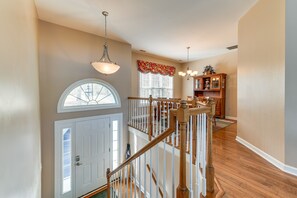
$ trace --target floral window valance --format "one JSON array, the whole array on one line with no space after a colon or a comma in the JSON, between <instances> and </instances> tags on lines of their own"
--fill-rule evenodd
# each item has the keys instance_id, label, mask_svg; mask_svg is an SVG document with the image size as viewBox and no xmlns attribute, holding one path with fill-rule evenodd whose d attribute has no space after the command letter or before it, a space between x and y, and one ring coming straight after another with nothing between
<instances>
[{"instance_id":1,"label":"floral window valance","mask_svg":"<svg viewBox=\"0 0 297 198\"><path fill-rule=\"evenodd\" d=\"M139 71L143 73L148 73L150 72L154 74L158 74L165 75L174 76L176 68L172 66L168 66L151 62L144 61L140 60L137 60L138 68Z\"/></svg>"}]
</instances>

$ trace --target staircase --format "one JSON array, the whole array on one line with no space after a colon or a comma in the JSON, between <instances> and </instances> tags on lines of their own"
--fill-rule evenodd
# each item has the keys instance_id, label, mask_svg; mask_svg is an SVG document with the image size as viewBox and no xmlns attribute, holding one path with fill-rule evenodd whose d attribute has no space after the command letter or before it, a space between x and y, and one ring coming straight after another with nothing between
<instances>
[{"instance_id":1,"label":"staircase","mask_svg":"<svg viewBox=\"0 0 297 198\"><path fill-rule=\"evenodd\" d=\"M161 197L194 198L207 195L207 191L212 192L214 189L214 169L212 165L212 124L215 108L214 102L210 100L202 104L195 100L191 102L176 100L129 97L129 126L130 126L148 135L149 143L139 150L133 155L114 170L107 169L107 184L108 198L113 197L121 198L122 197L152 197L157 198Z\"/></svg>"}]
</instances>

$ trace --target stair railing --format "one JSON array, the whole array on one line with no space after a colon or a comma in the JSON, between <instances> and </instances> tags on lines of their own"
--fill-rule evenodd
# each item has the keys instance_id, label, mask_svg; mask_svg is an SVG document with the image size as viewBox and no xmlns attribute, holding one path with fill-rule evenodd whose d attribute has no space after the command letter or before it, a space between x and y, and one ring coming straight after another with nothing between
<instances>
[{"instance_id":1,"label":"stair railing","mask_svg":"<svg viewBox=\"0 0 297 198\"><path fill-rule=\"evenodd\" d=\"M147 191L152 196L152 173L147 178L146 169L146 162L148 157L150 167L152 167L152 154L153 150L158 154L160 154L159 148L163 141L163 146L165 149L166 140L168 136L169 138L174 131L175 133L175 128L176 110L174 111L170 111L170 122L169 127L166 131L162 133L152 140L146 145L119 166L115 170L111 171L107 168L107 188L108 198L113 197L126 197L134 195L135 196L142 197L145 193L145 197L147 197ZM133 170L132 167L134 167L134 175L132 174ZM157 173L157 179L159 179L159 175ZM148 181L151 184L146 185ZM149 189L146 188L149 186ZM136 175L135 170L137 173Z\"/></svg>"},{"instance_id":2,"label":"stair railing","mask_svg":"<svg viewBox=\"0 0 297 198\"><path fill-rule=\"evenodd\" d=\"M166 195L166 186L170 185L172 188L171 197L184 198L200 196L200 190L194 195L193 185L194 181L192 177L193 173L192 166L190 165L190 184L189 189L186 184L187 178L186 171L187 167L186 158L186 153L190 153L190 164L195 164L195 168L196 172L195 177L197 186L196 190L202 188L202 195L206 196L206 191L213 191L214 179L214 169L212 163L212 118L214 115L214 103L210 100L205 104L200 104L199 108L195 107L198 103L194 102L191 109L186 103L186 101L178 102L174 101L168 102L161 99L155 100L157 105L154 105L154 100L150 97L149 99L145 98L131 98L129 99L139 101L129 103L129 111L134 110L130 108L136 107L138 110L129 115L129 125L138 126L142 126L140 120L146 120L147 122L143 128L147 128L148 135L151 134L151 140L149 143L133 155L113 171L107 170L107 183L108 197L133 197L158 197L159 193L155 190L156 196L152 195L152 172L148 177L146 171L146 161L149 160L149 166L152 167L153 156L157 156L154 162L157 170L157 182L163 179L164 198ZM176 148L180 149L180 160L179 183L176 189L175 178L175 152ZM171 184L166 184L166 168L171 165L171 174L172 172ZM167 121L162 120L161 123L158 119L163 108ZM153 133L153 129L159 125L163 129L163 133ZM165 161L167 155L171 155L171 164ZM163 158L163 166L159 166L160 154ZM178 110L173 108L173 103L181 105ZM148 117L141 117L139 112L143 112L146 116L148 111ZM167 153L168 149L169 144L171 149L170 154ZM151 124L151 133L149 133L149 130ZM166 131L163 127L167 127ZM169 111L170 106L172 107Z\"/></svg>"},{"instance_id":3,"label":"stair railing","mask_svg":"<svg viewBox=\"0 0 297 198\"><path fill-rule=\"evenodd\" d=\"M138 130L148 134L150 140L155 137L162 133L168 128L168 124L167 120L170 120L169 115L170 117L169 111L172 109L177 109L180 104L180 99L170 99L154 98L153 99L151 95L149 98L133 97L128 97L129 104L129 108L128 125Z\"/></svg>"}]
</instances>

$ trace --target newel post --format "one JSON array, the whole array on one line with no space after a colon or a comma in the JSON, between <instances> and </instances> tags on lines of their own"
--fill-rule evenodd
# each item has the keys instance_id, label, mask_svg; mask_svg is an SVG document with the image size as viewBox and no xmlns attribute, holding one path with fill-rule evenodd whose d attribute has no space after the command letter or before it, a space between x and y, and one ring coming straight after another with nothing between
<instances>
[{"instance_id":1,"label":"newel post","mask_svg":"<svg viewBox=\"0 0 297 198\"><path fill-rule=\"evenodd\" d=\"M180 163L179 182L179 186L178 186L176 191L177 193L177 198L189 198L189 190L186 185L186 127L187 123L189 120L189 109L187 106L187 102L184 100L181 101L181 106L178 108L177 113L177 119L180 125Z\"/></svg>"},{"instance_id":2,"label":"newel post","mask_svg":"<svg viewBox=\"0 0 297 198\"><path fill-rule=\"evenodd\" d=\"M215 113L215 103L213 99L209 99L208 104L209 107L211 107L211 111L207 116L207 157L206 175L207 183L207 191L212 192L214 191L214 175L215 171L213 166L212 155L212 145L213 127L213 120Z\"/></svg>"},{"instance_id":3,"label":"newel post","mask_svg":"<svg viewBox=\"0 0 297 198\"><path fill-rule=\"evenodd\" d=\"M107 198L110 198L110 178L109 174L110 172L110 168L108 168L106 173L107 181Z\"/></svg>"},{"instance_id":4,"label":"newel post","mask_svg":"<svg viewBox=\"0 0 297 198\"><path fill-rule=\"evenodd\" d=\"M149 114L148 127L148 131L149 141L151 141L152 137L153 121L153 116L155 116L151 114L153 114L153 110L152 103L153 102L152 95L150 95L149 98Z\"/></svg>"}]
</instances>

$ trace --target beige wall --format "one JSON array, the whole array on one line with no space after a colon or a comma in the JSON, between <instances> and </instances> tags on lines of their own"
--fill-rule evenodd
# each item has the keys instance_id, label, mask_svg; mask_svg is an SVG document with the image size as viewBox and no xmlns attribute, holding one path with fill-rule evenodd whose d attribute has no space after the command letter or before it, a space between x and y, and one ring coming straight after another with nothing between
<instances>
[{"instance_id":1,"label":"beige wall","mask_svg":"<svg viewBox=\"0 0 297 198\"><path fill-rule=\"evenodd\" d=\"M285 162L286 164L297 168L297 157L296 153L297 149L297 135L296 130L297 107L296 103L297 99L297 94L296 90L297 80L296 76L297 72L297 66L296 68L297 58L296 54L297 50L297 41L296 37L297 33L297 25L296 21L297 15L296 11L297 5L297 0L286 0L286 51L286 57L285 80Z\"/></svg>"},{"instance_id":2,"label":"beige wall","mask_svg":"<svg viewBox=\"0 0 297 198\"><path fill-rule=\"evenodd\" d=\"M132 55L131 74L132 72L131 79L132 96L139 96L138 91L139 93L138 86L138 80L139 78L137 66L137 60L149 61L152 62L166 65L173 66L176 68L176 72L174 78L173 87L174 85L174 90L173 97L178 98L180 98L182 95L182 81L180 77L178 75L178 71L179 73L181 67L180 63L172 62L174 61L167 60L157 57L155 57L138 53L134 52L133 51Z\"/></svg>"},{"instance_id":3,"label":"beige wall","mask_svg":"<svg viewBox=\"0 0 297 198\"><path fill-rule=\"evenodd\" d=\"M257 4L244 16L241 19L239 23L239 36L238 69L238 136L280 161L284 163L284 86L285 78L284 74L285 70L285 0L259 0Z\"/></svg>"},{"instance_id":4,"label":"beige wall","mask_svg":"<svg viewBox=\"0 0 297 198\"><path fill-rule=\"evenodd\" d=\"M0 1L0 22L1 26L0 41L0 120L0 182L0 197L11 197L34 198L41 197L40 187L41 183L40 137L39 100L38 75L37 26L37 19L35 7L33 0L13 0L9 1Z\"/></svg>"},{"instance_id":5,"label":"beige wall","mask_svg":"<svg viewBox=\"0 0 297 198\"><path fill-rule=\"evenodd\" d=\"M121 66L120 70L114 74L106 76L96 71L90 64L91 61L99 59L102 54L104 39L90 34L74 30L45 22L39 20L39 38L40 36L39 53L40 85L41 119L42 162L43 164L42 179L42 198L50 198L54 197L54 121L72 118L84 117L122 112L124 113L123 122L123 145L126 144L128 136L126 123L127 123L128 104L127 97L130 96L131 76L131 45L114 41L108 41L110 58ZM95 110L82 112L62 113L57 114L57 104L60 97L63 92L68 86L77 81L86 78L96 78L101 79L111 84L118 92L121 98L122 108L103 110Z\"/></svg>"},{"instance_id":6,"label":"beige wall","mask_svg":"<svg viewBox=\"0 0 297 198\"><path fill-rule=\"evenodd\" d=\"M225 114L227 116L235 118L237 117L237 58L238 55L237 50L232 51L232 52L225 54L209 58L199 60L191 62L187 64L182 64L185 72L188 65L190 69L198 71L198 75L202 75L203 70L206 65L211 65L215 69L216 73L227 73L226 91ZM183 91L182 95L184 99L188 96L193 96L193 79L187 80L184 77L183 81L183 85L182 89Z\"/></svg>"}]
</instances>

